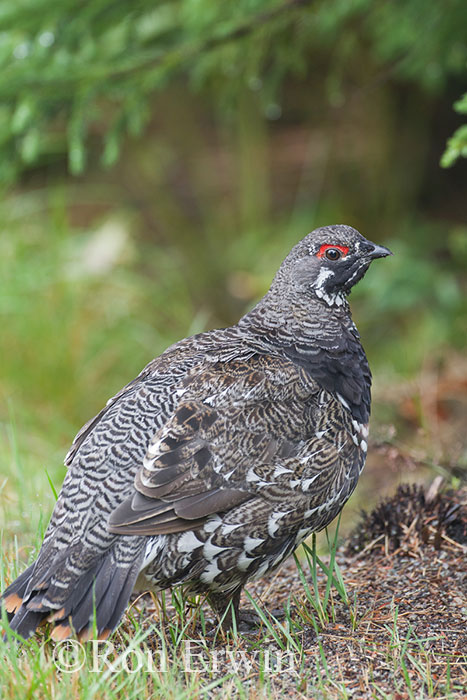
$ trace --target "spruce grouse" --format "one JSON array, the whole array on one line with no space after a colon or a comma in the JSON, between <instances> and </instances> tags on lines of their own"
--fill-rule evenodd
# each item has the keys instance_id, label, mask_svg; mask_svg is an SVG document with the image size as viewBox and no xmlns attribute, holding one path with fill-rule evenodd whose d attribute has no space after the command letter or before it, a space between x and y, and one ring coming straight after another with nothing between
<instances>
[{"instance_id":1,"label":"spruce grouse","mask_svg":"<svg viewBox=\"0 0 467 700\"><path fill-rule=\"evenodd\" d=\"M105 408L79 431L66 458L68 471L36 561L5 590L3 598L12 629L27 639L42 621L54 622L52 637L60 640L74 633L84 640L92 634L93 619L100 637L105 638L119 623L133 590L162 590L182 583L191 593L205 593L217 615L229 624L245 583L279 566L310 533L323 529L338 514L353 491L364 464L367 446L371 375L345 296L364 275L372 260L392 254L387 248L372 243L350 226L336 225L316 229L297 244L283 261L265 297L233 327L201 333L172 345L108 402Z\"/></svg>"}]
</instances>

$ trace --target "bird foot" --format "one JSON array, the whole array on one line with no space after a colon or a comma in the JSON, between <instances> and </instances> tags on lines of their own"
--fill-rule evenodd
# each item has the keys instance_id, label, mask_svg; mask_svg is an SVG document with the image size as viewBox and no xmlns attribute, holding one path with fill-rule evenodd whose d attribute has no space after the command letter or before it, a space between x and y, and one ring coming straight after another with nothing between
<instances>
[{"instance_id":1,"label":"bird foot","mask_svg":"<svg viewBox=\"0 0 467 700\"><path fill-rule=\"evenodd\" d=\"M236 620L237 628L239 632L246 633L251 632L260 625L261 619L257 613L252 609L243 609L237 613Z\"/></svg>"}]
</instances>

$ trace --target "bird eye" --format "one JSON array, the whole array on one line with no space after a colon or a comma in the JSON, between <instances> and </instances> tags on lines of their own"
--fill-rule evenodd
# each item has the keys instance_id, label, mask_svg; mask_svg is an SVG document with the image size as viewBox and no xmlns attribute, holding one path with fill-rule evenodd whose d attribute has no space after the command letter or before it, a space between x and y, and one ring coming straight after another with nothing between
<instances>
[{"instance_id":1,"label":"bird eye","mask_svg":"<svg viewBox=\"0 0 467 700\"><path fill-rule=\"evenodd\" d=\"M339 249L335 248L328 248L325 252L325 256L328 260L332 261L336 261L342 257L342 253Z\"/></svg>"},{"instance_id":2,"label":"bird eye","mask_svg":"<svg viewBox=\"0 0 467 700\"><path fill-rule=\"evenodd\" d=\"M321 259L324 257L331 261L336 261L343 257L347 255L349 251L349 247L344 245L323 244L315 255Z\"/></svg>"}]
</instances>

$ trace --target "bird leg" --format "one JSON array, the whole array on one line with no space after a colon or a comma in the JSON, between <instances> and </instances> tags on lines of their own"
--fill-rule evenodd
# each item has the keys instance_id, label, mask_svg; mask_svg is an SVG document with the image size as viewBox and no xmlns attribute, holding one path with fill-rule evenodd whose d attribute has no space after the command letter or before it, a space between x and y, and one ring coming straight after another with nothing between
<instances>
[{"instance_id":1,"label":"bird leg","mask_svg":"<svg viewBox=\"0 0 467 700\"><path fill-rule=\"evenodd\" d=\"M207 595L207 600L214 611L220 622L224 632L228 632L233 630L233 621L235 617L236 629L239 631L246 632L258 626L260 619L255 611L248 609L239 610L239 603L241 594L242 586L239 586L233 593L228 594L217 591L211 592Z\"/></svg>"},{"instance_id":2,"label":"bird leg","mask_svg":"<svg viewBox=\"0 0 467 700\"><path fill-rule=\"evenodd\" d=\"M233 622L234 616L236 623L239 619L239 604L242 586L240 586L231 593L226 593L219 591L212 591L208 594L207 599L211 607L221 623L222 628L225 632L233 630Z\"/></svg>"}]
</instances>

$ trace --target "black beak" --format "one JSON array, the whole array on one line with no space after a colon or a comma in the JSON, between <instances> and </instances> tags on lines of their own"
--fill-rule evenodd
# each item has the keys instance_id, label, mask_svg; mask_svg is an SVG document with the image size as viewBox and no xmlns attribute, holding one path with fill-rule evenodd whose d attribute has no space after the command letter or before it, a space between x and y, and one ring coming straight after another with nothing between
<instances>
[{"instance_id":1,"label":"black beak","mask_svg":"<svg viewBox=\"0 0 467 700\"><path fill-rule=\"evenodd\" d=\"M387 248L379 245L373 244L373 250L369 252L369 258L370 256L372 260L373 259L381 258L389 256L394 254Z\"/></svg>"}]
</instances>

